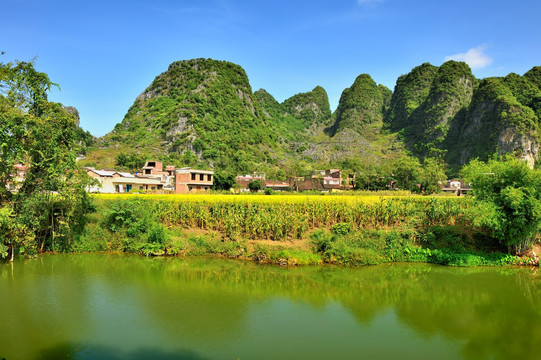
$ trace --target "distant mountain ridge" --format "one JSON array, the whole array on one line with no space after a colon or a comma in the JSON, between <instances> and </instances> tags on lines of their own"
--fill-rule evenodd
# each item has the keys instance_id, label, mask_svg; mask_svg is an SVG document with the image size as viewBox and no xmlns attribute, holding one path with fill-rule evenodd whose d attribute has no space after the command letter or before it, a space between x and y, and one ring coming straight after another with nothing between
<instances>
[{"instance_id":1,"label":"distant mountain ridge","mask_svg":"<svg viewBox=\"0 0 541 360\"><path fill-rule=\"evenodd\" d=\"M466 63L449 61L438 67L425 63L398 78L394 91L376 83L368 74L360 74L350 87L343 91L336 111L331 113L327 92L320 85L308 92L295 95L280 103L263 88L253 93L245 70L233 63L209 59L195 59L174 62L137 97L122 121L110 133L99 139L94 147L88 149L86 163L97 167L112 167L118 154L134 154L142 158L160 160L179 165L212 168L233 173L247 173L258 170L276 174L286 168L304 166L317 167L350 162L367 165L411 154L420 157L443 157L450 165L459 166L473 157L487 158L492 153L513 152L532 164L539 160L539 121L541 114L541 67L535 67L522 76L511 74L503 78L476 79Z\"/></svg>"}]
</instances>

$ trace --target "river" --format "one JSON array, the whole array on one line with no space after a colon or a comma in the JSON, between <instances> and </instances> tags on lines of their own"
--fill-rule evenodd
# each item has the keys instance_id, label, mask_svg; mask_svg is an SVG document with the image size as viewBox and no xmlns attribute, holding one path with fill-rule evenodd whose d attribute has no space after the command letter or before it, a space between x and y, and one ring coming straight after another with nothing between
<instances>
[{"instance_id":1,"label":"river","mask_svg":"<svg viewBox=\"0 0 541 360\"><path fill-rule=\"evenodd\" d=\"M541 275L538 268L455 268L422 264L393 264L354 268L327 266L288 268L260 265L250 262L210 258L147 258L136 256L109 254L58 254L0 264L0 359L329 359L415 359L424 358L447 359L538 359L541 353Z\"/></svg>"}]
</instances>

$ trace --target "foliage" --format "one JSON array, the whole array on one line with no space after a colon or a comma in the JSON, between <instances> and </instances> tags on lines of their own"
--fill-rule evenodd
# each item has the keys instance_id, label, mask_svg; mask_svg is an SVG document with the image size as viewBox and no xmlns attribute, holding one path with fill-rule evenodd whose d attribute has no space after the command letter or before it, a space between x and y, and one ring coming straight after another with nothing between
<instances>
[{"instance_id":1,"label":"foliage","mask_svg":"<svg viewBox=\"0 0 541 360\"><path fill-rule=\"evenodd\" d=\"M419 191L418 185L420 181L421 166L418 159L414 157L409 156L405 156L395 160L393 163L393 177L396 183L396 188L403 189L413 191Z\"/></svg>"},{"instance_id":2,"label":"foliage","mask_svg":"<svg viewBox=\"0 0 541 360\"><path fill-rule=\"evenodd\" d=\"M352 129L360 133L366 124L380 123L383 119L384 99L381 88L376 84L368 74L361 74L356 79L351 87L344 90L341 96L338 107L336 111L336 123L334 126L335 133L347 128Z\"/></svg>"},{"instance_id":3,"label":"foliage","mask_svg":"<svg viewBox=\"0 0 541 360\"><path fill-rule=\"evenodd\" d=\"M145 159L141 156L135 153L128 153L130 154L123 153L119 153L116 158L116 165L121 168L131 171L137 171L141 170L145 163Z\"/></svg>"},{"instance_id":4,"label":"foliage","mask_svg":"<svg viewBox=\"0 0 541 360\"><path fill-rule=\"evenodd\" d=\"M420 185L420 189L423 193L428 194L432 194L440 192L440 184L445 183L447 179L447 176L445 172L446 164L441 160L433 158L425 158L422 169L419 176Z\"/></svg>"},{"instance_id":5,"label":"foliage","mask_svg":"<svg viewBox=\"0 0 541 360\"><path fill-rule=\"evenodd\" d=\"M17 248L20 252L24 252L24 248L32 243L34 237L27 227L15 213L13 208L9 205L6 205L0 208L0 258L5 258L9 256L12 261Z\"/></svg>"},{"instance_id":6,"label":"foliage","mask_svg":"<svg viewBox=\"0 0 541 360\"><path fill-rule=\"evenodd\" d=\"M253 180L249 182L248 187L249 188L251 192L258 192L258 191L263 189L264 187L264 185L262 181L258 179L259 180Z\"/></svg>"},{"instance_id":7,"label":"foliage","mask_svg":"<svg viewBox=\"0 0 541 360\"><path fill-rule=\"evenodd\" d=\"M85 221L84 214L92 209L90 199L84 190L92 180L83 172L78 170L75 163L77 144L77 118L60 104L49 102L46 94L55 84L51 82L46 74L36 71L33 62L17 62L0 64L0 163L0 208L7 209L3 221L7 231L13 233L13 239L3 238L4 244L9 244L12 257L15 252L26 252L62 249L70 248L74 235L81 231ZM25 169L24 176L17 176L21 165Z\"/></svg>"},{"instance_id":8,"label":"foliage","mask_svg":"<svg viewBox=\"0 0 541 360\"><path fill-rule=\"evenodd\" d=\"M232 188L235 184L235 177L233 174L229 174L222 172L216 171L214 175L213 190L228 190Z\"/></svg>"},{"instance_id":9,"label":"foliage","mask_svg":"<svg viewBox=\"0 0 541 360\"><path fill-rule=\"evenodd\" d=\"M326 124L332 117L327 93L322 87L318 86L310 92L297 94L284 101L281 105L285 112L301 119L305 127L309 127L314 124Z\"/></svg>"},{"instance_id":10,"label":"foliage","mask_svg":"<svg viewBox=\"0 0 541 360\"><path fill-rule=\"evenodd\" d=\"M472 184L475 200L480 206L482 216L474 218L476 225L487 227L497 239L516 252L522 252L530 246L541 228L541 173L537 170L531 170L520 160L508 156L501 159L492 158L487 163L476 160L471 161L463 170L464 178Z\"/></svg>"}]
</instances>

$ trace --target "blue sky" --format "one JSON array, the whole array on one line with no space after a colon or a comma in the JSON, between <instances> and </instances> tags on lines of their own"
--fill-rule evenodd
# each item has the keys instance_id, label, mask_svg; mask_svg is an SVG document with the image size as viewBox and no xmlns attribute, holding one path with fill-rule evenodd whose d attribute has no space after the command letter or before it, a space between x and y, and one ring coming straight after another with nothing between
<instances>
[{"instance_id":1,"label":"blue sky","mask_svg":"<svg viewBox=\"0 0 541 360\"><path fill-rule=\"evenodd\" d=\"M107 133L120 121L137 96L173 61L202 57L230 61L240 65L246 70L253 90L264 88L280 102L297 93L309 91L319 84L327 90L332 110L336 108L342 91L351 85L359 74L369 73L375 81L393 89L398 76L425 62L439 65L447 59L462 59L469 63L477 77L499 76L514 72L521 74L541 63L541 0L492 1L470 0L334 0L330 1L228 0L175 1L171 0L87 1L0 0L0 50L5 52L0 61L27 60L37 57L36 69L47 73L62 89L52 94L51 99L78 108L82 127L98 137Z\"/></svg>"}]
</instances>

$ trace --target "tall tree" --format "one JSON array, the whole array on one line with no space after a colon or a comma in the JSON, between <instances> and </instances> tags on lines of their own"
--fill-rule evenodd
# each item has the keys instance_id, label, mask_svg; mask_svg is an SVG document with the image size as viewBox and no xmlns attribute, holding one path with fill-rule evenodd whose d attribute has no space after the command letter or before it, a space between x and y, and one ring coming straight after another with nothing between
<instances>
[{"instance_id":1,"label":"tall tree","mask_svg":"<svg viewBox=\"0 0 541 360\"><path fill-rule=\"evenodd\" d=\"M2 227L5 231L0 246L0 255L8 255L11 259L16 251L39 249L65 247L70 245L73 231L82 225L84 212L90 208L90 200L84 189L90 181L85 173L77 170L74 150L75 146L76 118L60 104L47 101L47 92L55 85L46 74L36 71L33 62L17 61L13 63L0 63L0 163L0 208L2 212ZM23 170L24 176L18 175Z\"/></svg>"},{"instance_id":2,"label":"tall tree","mask_svg":"<svg viewBox=\"0 0 541 360\"><path fill-rule=\"evenodd\" d=\"M523 162L509 155L501 159L490 159L487 163L476 160L471 161L462 171L463 177L472 184L475 200L481 210L475 214L474 221L476 225L485 227L490 230L493 236L514 252L520 253L530 246L541 229L541 174L539 170L532 170Z\"/></svg>"}]
</instances>

